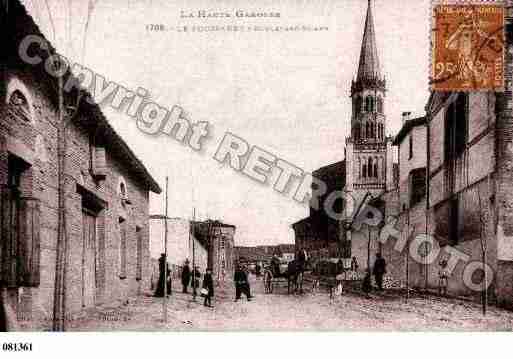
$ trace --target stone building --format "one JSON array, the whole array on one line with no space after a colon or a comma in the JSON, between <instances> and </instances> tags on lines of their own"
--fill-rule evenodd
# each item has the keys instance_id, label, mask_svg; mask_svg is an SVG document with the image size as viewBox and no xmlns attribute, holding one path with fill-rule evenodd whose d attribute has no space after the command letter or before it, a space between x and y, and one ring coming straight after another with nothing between
<instances>
[{"instance_id":1,"label":"stone building","mask_svg":"<svg viewBox=\"0 0 513 359\"><path fill-rule=\"evenodd\" d=\"M426 232L426 201L427 123L426 117L421 117L410 119L410 112L403 112L402 127L393 140L393 144L398 150L398 187L386 192L378 197L386 204L382 208L385 221L394 223L396 228L401 229L401 238L388 240L381 246L378 241L373 241L373 252L381 252L388 264L388 274L398 286L405 287L407 281L410 287L419 287L425 275L424 265L411 259L406 249L398 250L396 246L398 240L410 244L413 237Z\"/></svg>"},{"instance_id":2,"label":"stone building","mask_svg":"<svg viewBox=\"0 0 513 359\"><path fill-rule=\"evenodd\" d=\"M44 60L56 52L50 44L47 51L36 46L30 49L32 55L41 57L43 61L36 65L27 64L20 59L18 50L21 41L28 35L36 35L44 39L33 20L18 0L3 1L0 7L2 42L0 82L0 185L1 207L0 251L2 302L16 315L21 328L41 329L51 327L63 330L67 318L80 311L99 304L125 300L149 286L148 200L150 191L160 193L161 189L132 151L111 127L99 108L85 91L80 92L83 100L77 101L79 93L76 89L66 92L59 91L58 79L45 72ZM69 72L63 76L66 81L71 76Z\"/></svg>"},{"instance_id":3,"label":"stone building","mask_svg":"<svg viewBox=\"0 0 513 359\"><path fill-rule=\"evenodd\" d=\"M513 209L513 200L511 174L513 166L512 76L513 66L512 9L508 6L505 31L505 92L484 91L478 92L432 92L427 104L425 117L405 122L394 143L399 146L400 183L398 193L385 198L388 215L396 214L398 219L396 227L409 242L420 235L427 235L435 241L432 249L419 249L426 254L415 261L404 249L401 253L393 249L394 241L387 241L384 252L391 274L404 284L406 277L411 287L432 290L437 290L439 265L442 260L448 260L451 273L448 282L448 294L481 298L484 281L489 281L488 292L489 300L502 306L513 307ZM405 260L409 259L407 272Z\"/></svg>"},{"instance_id":4,"label":"stone building","mask_svg":"<svg viewBox=\"0 0 513 359\"><path fill-rule=\"evenodd\" d=\"M200 242L205 243L208 250L208 265L212 270L213 279L217 281L229 281L233 279L235 255L234 250L234 240L236 228L234 225L226 224L217 220L208 220L204 221L193 222L194 224L193 233Z\"/></svg>"},{"instance_id":5,"label":"stone building","mask_svg":"<svg viewBox=\"0 0 513 359\"><path fill-rule=\"evenodd\" d=\"M329 215L325 207L332 208L335 214L341 213L343 206L341 197L352 196L355 210L364 202L396 187L396 166L393 162L392 138L386 136L387 123L385 114L386 92L386 83L379 61L371 2L369 1L366 16L357 74L350 87L350 94L352 106L351 122L351 134L346 140L345 159L341 161L322 168L312 173L315 180L312 186L312 192L318 190L318 181L326 185L326 194L320 197L316 206L311 205L309 217L297 222L292 225L295 232L297 249L306 249L314 257L320 257L334 261L340 258L349 258L356 256L362 268L367 267L368 235L359 231L345 231L341 221L337 216ZM332 194L337 191L345 194L337 199ZM351 213L346 213L345 217L350 217Z\"/></svg>"}]
</instances>

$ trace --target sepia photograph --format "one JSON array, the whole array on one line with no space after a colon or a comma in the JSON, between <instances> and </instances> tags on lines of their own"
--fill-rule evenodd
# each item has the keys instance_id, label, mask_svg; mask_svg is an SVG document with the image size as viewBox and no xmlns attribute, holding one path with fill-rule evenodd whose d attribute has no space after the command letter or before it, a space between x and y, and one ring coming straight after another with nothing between
<instances>
[{"instance_id":1,"label":"sepia photograph","mask_svg":"<svg viewBox=\"0 0 513 359\"><path fill-rule=\"evenodd\" d=\"M177 343L181 332L207 356L217 352L196 343L231 341L264 342L305 343L318 331L335 346L322 355L355 355L342 349L354 333L366 335L353 343L360 347L373 340L386 348L384 333L397 335L400 343L420 332L436 343L437 335L492 332L498 336L513 330L513 31L513 0L117 0L0 0L0 304L0 353L43 352L44 335L50 332L72 332L67 354L91 332L112 333L115 345L138 346L134 334L152 341L158 332ZM245 344L230 355L237 357L249 350ZM294 344L295 356L311 356ZM251 353L270 353L264 346Z\"/></svg>"}]
</instances>

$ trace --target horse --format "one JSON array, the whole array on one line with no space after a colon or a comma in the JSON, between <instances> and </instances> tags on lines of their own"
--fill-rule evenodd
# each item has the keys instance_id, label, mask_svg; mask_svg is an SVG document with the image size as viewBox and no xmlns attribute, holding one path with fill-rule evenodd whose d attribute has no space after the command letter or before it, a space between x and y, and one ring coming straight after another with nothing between
<instances>
[{"instance_id":1,"label":"horse","mask_svg":"<svg viewBox=\"0 0 513 359\"><path fill-rule=\"evenodd\" d=\"M291 292L291 283L294 287L294 293L298 293L303 294L303 279L305 266L305 262L297 259L294 259L288 263L287 270L285 274L288 284L288 294L292 293Z\"/></svg>"},{"instance_id":2,"label":"horse","mask_svg":"<svg viewBox=\"0 0 513 359\"><path fill-rule=\"evenodd\" d=\"M264 269L263 281L264 283L264 292L268 294L272 293L273 289L272 281L274 276L273 275L272 271L268 267Z\"/></svg>"}]
</instances>

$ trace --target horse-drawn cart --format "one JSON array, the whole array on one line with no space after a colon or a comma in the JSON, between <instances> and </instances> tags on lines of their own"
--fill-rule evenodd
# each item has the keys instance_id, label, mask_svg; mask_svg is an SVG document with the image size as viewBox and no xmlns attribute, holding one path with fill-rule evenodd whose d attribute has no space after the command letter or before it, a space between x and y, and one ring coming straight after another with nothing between
<instances>
[{"instance_id":1,"label":"horse-drawn cart","mask_svg":"<svg viewBox=\"0 0 513 359\"><path fill-rule=\"evenodd\" d=\"M263 280L264 284L264 292L267 294L273 293L275 286L286 285L288 294L291 292L291 288L292 286L295 292L299 291L302 292L302 288L304 265L296 260L288 262L271 263L271 265L265 268Z\"/></svg>"}]
</instances>

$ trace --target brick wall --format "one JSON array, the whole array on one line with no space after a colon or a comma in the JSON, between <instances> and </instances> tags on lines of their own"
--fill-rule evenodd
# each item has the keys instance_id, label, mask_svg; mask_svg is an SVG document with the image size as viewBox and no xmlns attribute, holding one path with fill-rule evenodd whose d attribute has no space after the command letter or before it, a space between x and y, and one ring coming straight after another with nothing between
<instances>
[{"instance_id":1,"label":"brick wall","mask_svg":"<svg viewBox=\"0 0 513 359\"><path fill-rule=\"evenodd\" d=\"M77 119L67 130L67 142L65 187L68 254L66 281L66 297L67 311L72 314L82 309L82 214L82 194L77 191L78 187L104 204L97 217L98 234L104 246L101 261L104 265L98 273L100 285L97 290L96 303L102 303L123 300L148 288L150 283L148 228L148 186L132 173L129 165L117 155L111 153L107 143L107 176L104 181L95 182L90 174L89 151L90 127L79 123L91 123L91 119L78 114ZM7 73L8 83L22 83L28 90L26 94L33 108L33 117L28 121L16 117L6 103L6 98L1 99L0 115L2 119L0 123L0 184L6 184L9 153L21 158L30 164L30 169L24 173L22 184L24 195L35 197L40 200L40 265L40 282L37 287L21 289L17 288L10 289L13 307L17 308L17 303L30 313L22 313L23 317L42 318L25 323L30 327L43 326L52 316L55 279L56 244L58 224L58 203L57 116L55 104L46 96L52 90L27 71L9 69ZM124 218L126 227L126 251L127 257L126 278L120 279L121 238L119 220L120 216ZM130 203L123 205L119 192L119 178L124 178ZM136 280L137 267L138 235L141 239L142 279Z\"/></svg>"}]
</instances>

